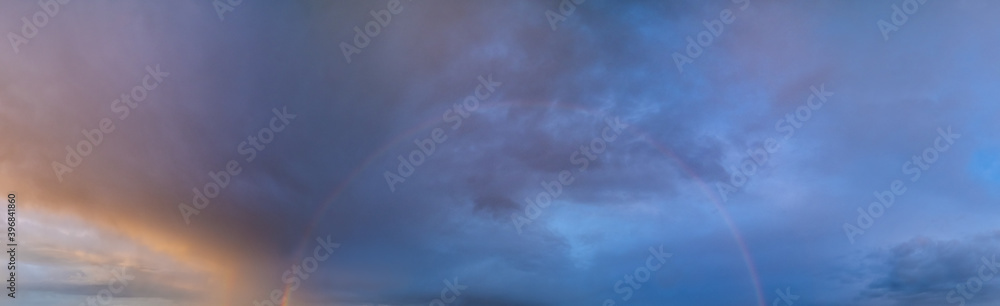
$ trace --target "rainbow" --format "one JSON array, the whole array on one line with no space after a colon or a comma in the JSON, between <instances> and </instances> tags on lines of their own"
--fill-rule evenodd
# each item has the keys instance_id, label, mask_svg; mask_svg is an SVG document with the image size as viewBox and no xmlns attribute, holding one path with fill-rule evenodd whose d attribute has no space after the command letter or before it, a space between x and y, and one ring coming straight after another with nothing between
<instances>
[{"instance_id":1,"label":"rainbow","mask_svg":"<svg viewBox=\"0 0 1000 306\"><path fill-rule=\"evenodd\" d=\"M684 162L665 146L655 141L635 125L630 125L629 129L638 130L643 139L658 151L672 160L691 178L695 180L702 191L708 198L719 212L723 220L728 227L740 251L754 289L758 305L762 306L766 305L756 266L750 251L740 231L732 219L728 211L702 179ZM401 133L369 155L359 165L353 169L346 179L338 184L315 213L312 220L307 226L297 249L295 258L301 257L311 239L310 238L324 213L346 188L351 183L369 166L378 158L385 154L389 149L420 131L427 129L440 123L440 119L435 117L421 123ZM582 111L593 114L605 114L603 112L575 106L563 106L541 103L495 103L479 107L484 109L506 107L551 107L566 110ZM291 292L287 285L282 306L288 306L288 297Z\"/></svg>"}]
</instances>

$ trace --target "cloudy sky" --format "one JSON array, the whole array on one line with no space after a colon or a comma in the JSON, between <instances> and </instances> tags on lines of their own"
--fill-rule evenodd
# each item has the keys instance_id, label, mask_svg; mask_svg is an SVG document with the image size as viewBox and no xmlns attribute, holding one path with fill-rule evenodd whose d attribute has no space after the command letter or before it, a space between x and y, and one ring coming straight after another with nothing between
<instances>
[{"instance_id":1,"label":"cloudy sky","mask_svg":"<svg viewBox=\"0 0 1000 306\"><path fill-rule=\"evenodd\" d=\"M55 0L0 2L0 30L6 33L0 57L0 188L17 196L17 298L2 297L1 305L355 305L998 305L1000 297L1000 94L1000 22L995 1L775 1L753 0L671 1L408 1L276 1L200 0L166 1Z\"/></svg>"}]
</instances>

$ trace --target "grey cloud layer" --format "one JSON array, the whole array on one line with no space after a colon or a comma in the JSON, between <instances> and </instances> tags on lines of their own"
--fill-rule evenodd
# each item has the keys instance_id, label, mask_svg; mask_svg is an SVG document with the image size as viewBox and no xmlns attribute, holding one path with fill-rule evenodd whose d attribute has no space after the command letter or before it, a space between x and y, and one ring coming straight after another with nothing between
<instances>
[{"instance_id":1,"label":"grey cloud layer","mask_svg":"<svg viewBox=\"0 0 1000 306\"><path fill-rule=\"evenodd\" d=\"M967 235L996 232L997 183L970 175L979 153L997 152L994 93L996 43L985 39L998 27L986 12L995 4L932 2L886 43L874 23L891 14L891 3L783 3L755 1L682 76L669 56L731 2L589 1L552 32L543 14L559 2L473 3L458 1L403 2L403 11L348 65L337 44L354 38L352 28L370 20L369 10L385 8L382 2L322 3L314 2L244 3L220 22L204 0L165 4L78 3L65 9L21 54L4 54L0 61L13 72L0 77L4 98L0 129L16 132L0 139L6 183L36 193L49 209L71 211L100 222L138 224L202 249L212 260L236 260L248 278L265 280L239 293L248 300L263 298L297 254L295 250L318 235L330 235L343 246L299 292L306 301L415 305L436 298L444 280L456 277L470 288L460 297L463 303L481 305L581 305L619 298L614 282L643 262L646 248L663 244L676 256L633 296L631 305L654 305L666 300L685 305L749 304L757 299L751 276L721 212L702 188L716 193L715 183L729 181L728 167L764 138L780 136L773 124L806 100L811 85L823 84L837 94L800 129L745 188L724 206L742 233L759 270L765 301L775 299L774 289L792 286L804 305L943 303L945 294L995 241ZM870 203L872 194L900 175L900 165L932 142L937 127L951 125L964 136L854 247L845 240L840 224L855 218L854 207ZM49 162L64 158L64 146L80 140L79 129L94 129L115 96L134 85L150 64L159 64L172 75L65 182L57 183ZM524 209L524 198L543 190L538 182L556 179L560 169L572 169L569 154L599 134L605 118L617 116L633 126L519 236L509 216ZM271 108L283 106L299 116L187 227L176 208L230 159L241 158L235 147L269 120ZM435 126L447 129L450 137L395 193L388 192L382 174ZM470 93L478 75L491 74L504 85L454 132L439 115ZM997 301L995 283L976 296L975 302ZM327 204L336 187L347 186Z\"/></svg>"}]
</instances>

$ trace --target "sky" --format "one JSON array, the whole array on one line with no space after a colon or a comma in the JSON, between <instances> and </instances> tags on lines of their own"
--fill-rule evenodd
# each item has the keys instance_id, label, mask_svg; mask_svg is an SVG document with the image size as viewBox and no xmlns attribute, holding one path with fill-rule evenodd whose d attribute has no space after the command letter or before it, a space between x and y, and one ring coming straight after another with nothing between
<instances>
[{"instance_id":1,"label":"sky","mask_svg":"<svg viewBox=\"0 0 1000 306\"><path fill-rule=\"evenodd\" d=\"M0 188L16 197L16 298L0 297L0 305L134 305L138 306L289 305L1000 305L1000 102L998 1L766 1L762 0L658 1L563 0L520 1L396 0L304 1L179 0L175 1L45 0L0 2L0 131Z\"/></svg>"}]
</instances>

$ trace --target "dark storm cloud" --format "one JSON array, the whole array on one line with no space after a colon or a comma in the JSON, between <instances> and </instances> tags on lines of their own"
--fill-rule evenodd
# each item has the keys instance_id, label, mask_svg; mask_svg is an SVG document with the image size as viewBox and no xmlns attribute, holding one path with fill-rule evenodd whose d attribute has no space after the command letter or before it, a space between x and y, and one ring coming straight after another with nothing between
<instances>
[{"instance_id":1,"label":"dark storm cloud","mask_svg":"<svg viewBox=\"0 0 1000 306\"><path fill-rule=\"evenodd\" d=\"M974 298L967 300L971 304L982 304L996 299L1000 294L1000 284L987 280L980 279L978 273L982 272L988 276L994 274L995 259L1000 250L997 243L1000 235L992 234L961 240L951 240L939 241L923 237L918 237L885 251L872 254L871 259L874 263L868 272L876 276L860 298L882 299L904 304L941 304L957 302L958 298L964 299L957 286L961 285L965 294L969 294ZM971 277L979 280L970 282Z\"/></svg>"},{"instance_id":2,"label":"dark storm cloud","mask_svg":"<svg viewBox=\"0 0 1000 306\"><path fill-rule=\"evenodd\" d=\"M745 12L730 2L588 1L552 31L544 11L558 9L559 1L524 2L402 1L403 8L348 64L339 45L354 40L354 29L372 20L369 11L385 9L385 2L244 2L220 22L208 1L150 7L101 1L66 12L29 47L47 51L4 60L19 77L3 76L0 88L14 99L4 104L3 129L25 131L4 142L29 144L29 150L4 149L2 169L35 186L58 186L42 197L53 210L68 210L106 224L122 222L200 251L192 256L231 264L249 284L233 293L241 303L264 298L281 285L281 274L314 247L315 238L329 236L343 246L293 295L317 304L344 303L427 304L442 291L444 278L469 285L459 303L479 305L596 305L608 298L622 302L614 284L643 264L648 248L663 245L676 255L635 293L629 304L733 305L757 300L754 279L730 226L738 226L758 266L764 299L775 298L774 289L794 285L804 304L932 303L975 266L968 256L988 251L985 243L910 238L927 229L927 216L943 216L943 235L992 231L989 185L966 174L971 155L996 144L993 132L990 69L964 66L962 57L985 63L996 47L961 29L996 25L976 10L937 3L941 10L924 9L886 43L873 25L892 11L889 4L781 4L754 0ZM899 173L899 165L931 144L939 127L953 126L964 136L854 248L845 238L840 225ZM144 66L158 64L171 75L82 165L58 184L49 163L64 157L63 147L110 113L108 104L142 77ZM713 203L717 183L730 181L729 170L768 137L783 137L773 125L805 103L814 85L836 93L728 203ZM671 56L725 8L737 10L737 19L680 75ZM243 171L187 225L177 209L231 159L240 161ZM575 181L519 235L511 218L563 170L574 171ZM392 192L383 173L397 171L397 156L406 157L436 127L449 137ZM571 160L573 153L601 135L606 120L618 118L630 126L583 172ZM250 163L236 148L268 123L275 108L297 115ZM441 116L474 91L482 75L503 83L455 129ZM888 253L870 256L875 266L838 273L860 254L881 246L894 246ZM136 296L182 296L190 293L166 290ZM994 301L998 296L985 289L976 302ZM950 37L943 46L917 36ZM93 288L58 288L54 292L86 292ZM958 27L945 24L956 18L973 20Z\"/></svg>"}]
</instances>

